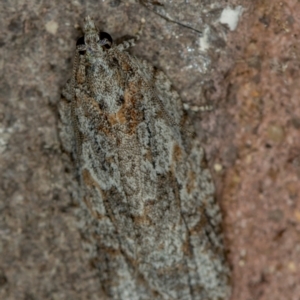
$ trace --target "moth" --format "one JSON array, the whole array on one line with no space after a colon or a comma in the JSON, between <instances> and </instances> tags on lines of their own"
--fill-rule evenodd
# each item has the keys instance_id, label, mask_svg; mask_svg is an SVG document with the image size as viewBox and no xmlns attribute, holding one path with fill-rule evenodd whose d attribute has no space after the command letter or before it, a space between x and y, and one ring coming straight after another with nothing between
<instances>
[{"instance_id":1,"label":"moth","mask_svg":"<svg viewBox=\"0 0 300 300\"><path fill-rule=\"evenodd\" d=\"M83 26L84 37L77 40L72 77L63 90L59 108L62 125L60 135L64 148L74 157L79 183L79 226L89 261L97 269L105 297L109 299L135 299L139 300L162 299L196 299L207 300L228 299L230 291L229 280L229 270L224 253L220 209L214 198L214 187L201 145L193 133L193 128L188 113L184 111L182 101L165 74L148 63L128 53L127 49L134 45L140 34L118 45L113 44L110 34L98 31L91 17L86 17Z\"/></svg>"}]
</instances>

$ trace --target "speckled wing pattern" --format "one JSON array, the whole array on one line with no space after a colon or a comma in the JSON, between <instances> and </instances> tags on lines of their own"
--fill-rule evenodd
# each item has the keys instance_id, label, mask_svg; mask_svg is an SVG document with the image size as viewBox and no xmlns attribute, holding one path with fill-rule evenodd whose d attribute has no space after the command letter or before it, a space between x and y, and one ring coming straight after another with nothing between
<instances>
[{"instance_id":1,"label":"speckled wing pattern","mask_svg":"<svg viewBox=\"0 0 300 300\"><path fill-rule=\"evenodd\" d=\"M126 49L134 44L135 38L115 46L106 36L102 39L91 18L87 17L84 23L84 39L77 45L73 74L63 91L63 96L59 106L62 124L60 135L65 149L73 154L77 165L80 188L79 225L90 262L97 268L103 289L108 299L148 300L153 299L195 299L208 300L227 299L229 292L229 270L226 263L220 226L221 220L220 210L214 199L214 188L210 173L205 164L204 153L197 140L191 137L193 129L183 109L181 99L165 75L147 63L129 54Z\"/></svg>"}]
</instances>

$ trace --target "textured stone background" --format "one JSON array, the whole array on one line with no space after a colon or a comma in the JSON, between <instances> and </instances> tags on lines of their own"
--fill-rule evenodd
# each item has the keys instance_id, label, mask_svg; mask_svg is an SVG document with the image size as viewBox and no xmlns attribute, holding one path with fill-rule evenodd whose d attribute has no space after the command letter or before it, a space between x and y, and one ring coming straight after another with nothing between
<instances>
[{"instance_id":1,"label":"textured stone background","mask_svg":"<svg viewBox=\"0 0 300 300\"><path fill-rule=\"evenodd\" d=\"M217 196L224 212L224 228L229 259L233 272L233 300L276 299L300 300L300 140L299 27L300 1L233 1L190 0L138 1L105 0L101 1L75 1L3 0L0 4L0 69L0 217L0 299L103 299L100 285L93 270L86 264L80 245L80 237L76 229L71 195L76 186L73 180L69 157L61 151L57 130L58 117L56 108L62 86L70 76L75 42L80 35L80 23L87 13L96 18L100 28L110 33L116 39L136 33L142 16L146 21L144 35L132 52L138 56L147 59L167 73L185 102L192 104L214 104L214 112L194 115L199 135L205 147L217 186ZM222 7L242 5L244 10L236 30L232 32L218 22ZM210 29L209 40L210 48L203 53L200 31L204 32L208 25Z\"/></svg>"}]
</instances>

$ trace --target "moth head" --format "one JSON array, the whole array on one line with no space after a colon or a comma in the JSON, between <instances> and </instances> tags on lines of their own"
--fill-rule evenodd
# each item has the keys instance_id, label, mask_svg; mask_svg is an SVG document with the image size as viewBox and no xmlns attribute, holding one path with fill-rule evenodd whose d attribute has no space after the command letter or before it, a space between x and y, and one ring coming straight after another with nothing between
<instances>
[{"instance_id":1,"label":"moth head","mask_svg":"<svg viewBox=\"0 0 300 300\"><path fill-rule=\"evenodd\" d=\"M94 21L88 16L87 16L84 21L83 29L84 33L84 36L79 38L76 43L76 47L80 55L85 55L86 51L91 52L102 52L111 48L113 41L111 37L108 33L104 32L99 32L95 25Z\"/></svg>"}]
</instances>

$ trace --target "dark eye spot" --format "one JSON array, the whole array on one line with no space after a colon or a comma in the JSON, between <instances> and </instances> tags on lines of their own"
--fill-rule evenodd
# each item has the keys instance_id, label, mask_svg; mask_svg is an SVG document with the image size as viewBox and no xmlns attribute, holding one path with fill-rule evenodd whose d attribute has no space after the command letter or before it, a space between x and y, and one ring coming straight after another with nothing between
<instances>
[{"instance_id":1,"label":"dark eye spot","mask_svg":"<svg viewBox=\"0 0 300 300\"><path fill-rule=\"evenodd\" d=\"M98 105L100 109L100 110L104 110L108 108L107 107L106 103L105 103L102 101L100 101Z\"/></svg>"},{"instance_id":2,"label":"dark eye spot","mask_svg":"<svg viewBox=\"0 0 300 300\"><path fill-rule=\"evenodd\" d=\"M84 37L83 36L79 38L76 43L76 46L85 45ZM79 52L80 56L81 55L85 54L86 51L84 50L80 51Z\"/></svg>"},{"instance_id":3,"label":"dark eye spot","mask_svg":"<svg viewBox=\"0 0 300 300\"><path fill-rule=\"evenodd\" d=\"M110 34L109 34L105 32L100 32L99 35L100 40L102 40L106 39L108 42L103 46L107 49L110 49L113 42L113 40Z\"/></svg>"},{"instance_id":4,"label":"dark eye spot","mask_svg":"<svg viewBox=\"0 0 300 300\"><path fill-rule=\"evenodd\" d=\"M125 101L123 95L122 97L121 95L117 101L117 105L121 106Z\"/></svg>"}]
</instances>

